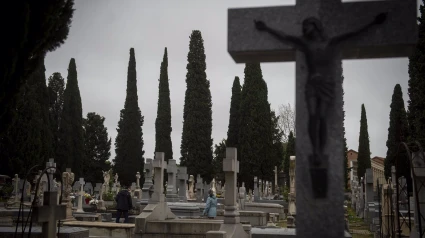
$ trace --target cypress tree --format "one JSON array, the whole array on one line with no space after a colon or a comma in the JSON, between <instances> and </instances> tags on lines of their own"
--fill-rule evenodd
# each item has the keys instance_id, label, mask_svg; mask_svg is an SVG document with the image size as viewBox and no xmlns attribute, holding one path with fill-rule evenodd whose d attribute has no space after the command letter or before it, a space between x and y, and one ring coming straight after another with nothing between
<instances>
[{"instance_id":1,"label":"cypress tree","mask_svg":"<svg viewBox=\"0 0 425 238\"><path fill-rule=\"evenodd\" d=\"M409 59L409 68L408 94L410 99L408 102L408 118L410 133L410 142L419 141L423 147L425 144L425 79L424 81L425 73L425 69L423 66L425 63L425 59L424 55L425 49L425 6L424 8L425 1L423 1L423 5L420 6L420 11L421 15L418 19L419 23L419 34L415 52L413 54Z\"/></svg>"},{"instance_id":2,"label":"cypress tree","mask_svg":"<svg viewBox=\"0 0 425 238\"><path fill-rule=\"evenodd\" d=\"M244 67L245 78L242 90L240 112L239 140L240 178L248 188L253 188L253 177L257 176L262 179L267 178L273 170L270 156L271 144L272 140L271 133L271 123L270 106L267 100L267 86L263 78L261 68L259 63L249 63Z\"/></svg>"},{"instance_id":3,"label":"cypress tree","mask_svg":"<svg viewBox=\"0 0 425 238\"><path fill-rule=\"evenodd\" d=\"M211 166L212 160L212 140L211 136L212 130L212 107L210 87L210 83L207 79L205 69L206 71L205 53L203 41L200 30L193 30L190 39L186 80L187 88L185 94L185 100L183 116L183 128L181 144L181 165L187 166L189 174L200 174L204 181L208 183L212 180L212 176L213 170Z\"/></svg>"},{"instance_id":4,"label":"cypress tree","mask_svg":"<svg viewBox=\"0 0 425 238\"><path fill-rule=\"evenodd\" d=\"M344 175L345 181L344 186L345 184L345 189L348 189L348 183L350 178L349 177L349 173L351 169L348 164L348 150L346 137L345 124L345 114L344 105L344 101L343 99L342 103L343 119L344 117L343 128L343 137L344 149L343 153L344 163ZM344 81L344 77L342 74L342 81ZM345 93L343 88L343 90L343 96Z\"/></svg>"},{"instance_id":5,"label":"cypress tree","mask_svg":"<svg viewBox=\"0 0 425 238\"><path fill-rule=\"evenodd\" d=\"M371 168L370 147L369 137L368 133L368 129L366 113L365 108L363 103L361 109L360 131L359 137L358 158L357 157L358 165L357 174L359 178L360 178L365 176L365 172L367 168Z\"/></svg>"},{"instance_id":6,"label":"cypress tree","mask_svg":"<svg viewBox=\"0 0 425 238\"><path fill-rule=\"evenodd\" d=\"M41 165L40 169L44 168L44 164L52 154L51 139L51 134L49 126L49 108L48 93L46 84L44 60L43 58L35 71L31 75L20 90L19 98L16 109L17 118L0 140L0 156L6 159L6 163L2 164L0 173L12 176L16 173L22 177L25 176L29 169L35 165Z\"/></svg>"},{"instance_id":7,"label":"cypress tree","mask_svg":"<svg viewBox=\"0 0 425 238\"><path fill-rule=\"evenodd\" d=\"M287 143L285 152L284 156L283 165L283 170L285 177L286 187L290 188L289 187L289 176L290 160L290 156L295 156L296 154L295 142L295 138L292 131L291 130L288 137L288 141Z\"/></svg>"},{"instance_id":8,"label":"cypress tree","mask_svg":"<svg viewBox=\"0 0 425 238\"><path fill-rule=\"evenodd\" d=\"M115 172L119 175L121 183L129 186L134 179L137 172L143 171L144 165L143 135L142 128L144 122L144 118L138 105L137 85L136 64L134 48L130 48L130 56L128 68L127 85L127 93L124 108L120 113L120 119L118 123L117 134L115 142L115 149L116 155L114 161L115 163L114 168Z\"/></svg>"},{"instance_id":9,"label":"cypress tree","mask_svg":"<svg viewBox=\"0 0 425 238\"><path fill-rule=\"evenodd\" d=\"M48 80L49 104L49 115L50 125L52 136L52 146L55 159L56 158L60 158L56 154L58 149L59 129L60 122L62 114L64 100L64 96L65 84L64 79L60 73L56 72L51 75Z\"/></svg>"},{"instance_id":10,"label":"cypress tree","mask_svg":"<svg viewBox=\"0 0 425 238\"><path fill-rule=\"evenodd\" d=\"M108 136L107 128L104 125L105 118L99 115L94 112L89 112L86 118L83 119L84 133L84 139L86 158L85 162L86 166L82 168L86 181L90 181L93 182L98 181L102 181L103 177L101 173L94 173L91 171L106 171L110 169L110 164L105 162L110 158L111 139Z\"/></svg>"},{"instance_id":11,"label":"cypress tree","mask_svg":"<svg viewBox=\"0 0 425 238\"><path fill-rule=\"evenodd\" d=\"M64 93L64 100L62 114L60 122L58 149L56 153L58 157L57 159L61 169L63 172L67 168L71 168L77 178L83 176L81 168L84 166L85 158L83 128L82 105L77 76L77 72L75 59L71 58L68 69L67 84Z\"/></svg>"},{"instance_id":12,"label":"cypress tree","mask_svg":"<svg viewBox=\"0 0 425 238\"><path fill-rule=\"evenodd\" d=\"M236 76L233 83L232 89L232 93L230 111L229 123L227 135L227 146L232 147L238 147L239 127L239 114L241 91L241 87L239 77Z\"/></svg>"},{"instance_id":13,"label":"cypress tree","mask_svg":"<svg viewBox=\"0 0 425 238\"><path fill-rule=\"evenodd\" d=\"M11 2L2 12L3 20L2 30L7 33L8 37L3 38L2 56L0 71L1 78L0 83L0 136L5 132L8 126L10 126L17 113L16 110L18 95L21 88L40 64L44 64L44 58L47 52L53 51L63 44L67 38L73 14L73 0L43 1L36 1L23 0Z\"/></svg>"},{"instance_id":14,"label":"cypress tree","mask_svg":"<svg viewBox=\"0 0 425 238\"><path fill-rule=\"evenodd\" d=\"M171 138L172 127L171 124L171 110L170 95L168 73L168 63L167 48L165 48L163 59L161 64L159 86L157 116L155 123L156 134L155 135L155 152L165 152L165 160L173 159L172 143Z\"/></svg>"},{"instance_id":15,"label":"cypress tree","mask_svg":"<svg viewBox=\"0 0 425 238\"><path fill-rule=\"evenodd\" d=\"M389 118L388 138L386 143L387 147L387 153L386 158L384 162L384 172L386 178L391 177L391 166L396 166L397 177L401 176L405 176L408 181L409 185L411 180L410 171L410 162L403 147L400 147L400 142L407 142L408 132L408 128L407 117L405 109L401 86L398 83L394 88L392 97L392 101L390 107L391 108ZM396 159L398 160L396 163Z\"/></svg>"},{"instance_id":16,"label":"cypress tree","mask_svg":"<svg viewBox=\"0 0 425 238\"><path fill-rule=\"evenodd\" d=\"M272 138L271 159L273 168L273 170L275 165L279 169L284 157L284 152L282 140L283 135L283 131L281 129L280 131L279 122L279 116L275 116L277 115L273 109L271 112L271 124ZM272 177L270 181L273 181L273 191L275 191L274 177L274 173L273 171Z\"/></svg>"}]
</instances>

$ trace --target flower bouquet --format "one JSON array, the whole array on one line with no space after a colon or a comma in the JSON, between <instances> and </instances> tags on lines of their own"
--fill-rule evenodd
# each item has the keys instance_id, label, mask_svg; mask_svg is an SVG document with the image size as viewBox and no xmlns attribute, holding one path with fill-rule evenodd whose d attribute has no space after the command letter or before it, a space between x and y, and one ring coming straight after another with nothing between
<instances>
[{"instance_id":1,"label":"flower bouquet","mask_svg":"<svg viewBox=\"0 0 425 238\"><path fill-rule=\"evenodd\" d=\"M86 193L84 194L85 202L86 204L90 204L88 203L92 200L92 196L90 194Z\"/></svg>"}]
</instances>

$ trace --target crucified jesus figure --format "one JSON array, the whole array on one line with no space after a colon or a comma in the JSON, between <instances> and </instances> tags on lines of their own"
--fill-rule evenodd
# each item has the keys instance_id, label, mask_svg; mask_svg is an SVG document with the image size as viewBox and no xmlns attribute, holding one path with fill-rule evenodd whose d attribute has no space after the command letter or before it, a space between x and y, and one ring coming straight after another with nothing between
<instances>
[{"instance_id":1,"label":"crucified jesus figure","mask_svg":"<svg viewBox=\"0 0 425 238\"><path fill-rule=\"evenodd\" d=\"M334 98L335 89L336 83L333 77L333 60L336 55L338 46L346 40L366 32L372 26L381 24L387 19L387 13L382 13L377 15L372 22L355 31L329 38L325 37L323 26L320 20L314 17L307 18L303 21L302 26L303 36L292 36L268 27L264 22L254 20L256 29L260 31L267 32L279 40L291 44L297 49L304 53L308 70L308 79L305 88L305 94L309 115L308 130L313 149L313 153L310 160L316 166L320 166L323 160L321 159L324 155L324 151L327 135L327 128L326 119L329 108Z\"/></svg>"}]
</instances>

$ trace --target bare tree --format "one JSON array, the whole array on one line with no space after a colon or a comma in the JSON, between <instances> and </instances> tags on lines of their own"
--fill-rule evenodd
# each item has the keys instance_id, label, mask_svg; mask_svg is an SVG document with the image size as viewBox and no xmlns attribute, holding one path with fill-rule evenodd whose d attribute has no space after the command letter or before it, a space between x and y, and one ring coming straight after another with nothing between
<instances>
[{"instance_id":1,"label":"bare tree","mask_svg":"<svg viewBox=\"0 0 425 238\"><path fill-rule=\"evenodd\" d=\"M283 132L283 136L282 138L284 142L287 142L290 131L292 131L294 135L294 137L296 137L295 116L295 108L292 108L290 103L289 103L285 105L283 104L279 105L279 110L278 108L279 115L279 119L278 123L281 131Z\"/></svg>"}]
</instances>

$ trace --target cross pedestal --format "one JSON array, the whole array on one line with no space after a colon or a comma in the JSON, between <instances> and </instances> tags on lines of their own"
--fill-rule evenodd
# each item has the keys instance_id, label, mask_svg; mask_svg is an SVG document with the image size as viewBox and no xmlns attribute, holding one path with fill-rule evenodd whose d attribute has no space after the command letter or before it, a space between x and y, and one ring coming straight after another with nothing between
<instances>
[{"instance_id":1,"label":"cross pedestal","mask_svg":"<svg viewBox=\"0 0 425 238\"><path fill-rule=\"evenodd\" d=\"M43 206L37 206L33 208L32 218L34 222L42 223L42 233L43 237L48 238L56 238L57 224L57 220L61 220L66 218L66 205L57 205L57 191L45 191L43 197L44 201L43 202Z\"/></svg>"},{"instance_id":2,"label":"cross pedestal","mask_svg":"<svg viewBox=\"0 0 425 238\"><path fill-rule=\"evenodd\" d=\"M413 52L417 39L417 0L396 0L342 3L341 0L297 0L295 6L253 8L228 10L228 51L236 63L281 62L296 61L296 123L297 137L296 152L297 162L296 166L297 220L296 236L305 238L316 237L340 238L344 236L343 184L344 180L343 169L343 106L342 81L342 59L357 59L399 57L407 57ZM314 125L324 129L325 133L315 134ZM383 22L382 17L375 21L379 13L388 13ZM313 108L325 108L326 113L319 114ZM254 23L254 19L261 22Z\"/></svg>"}]
</instances>

